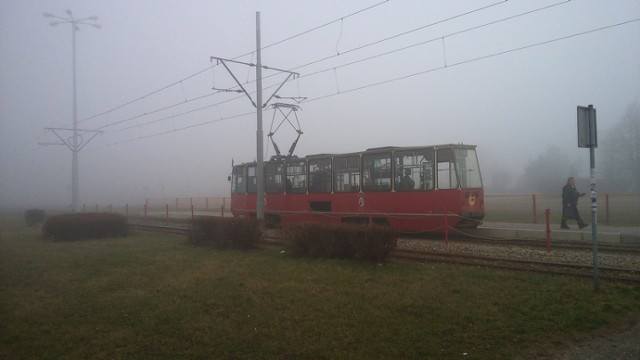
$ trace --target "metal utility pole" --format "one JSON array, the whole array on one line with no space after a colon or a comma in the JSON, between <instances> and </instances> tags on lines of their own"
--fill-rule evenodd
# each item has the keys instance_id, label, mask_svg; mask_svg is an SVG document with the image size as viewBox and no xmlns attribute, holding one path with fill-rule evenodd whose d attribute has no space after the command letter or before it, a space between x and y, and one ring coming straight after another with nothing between
<instances>
[{"instance_id":1,"label":"metal utility pole","mask_svg":"<svg viewBox=\"0 0 640 360\"><path fill-rule=\"evenodd\" d=\"M598 292L600 283L599 279L598 258L597 229L597 202L595 160L595 148L597 148L597 134L596 111L592 104L587 107L577 106L578 147L583 148L590 148L590 174L591 178L590 191L591 204L592 250L593 275L594 287L594 291Z\"/></svg>"},{"instance_id":2,"label":"metal utility pole","mask_svg":"<svg viewBox=\"0 0 640 360\"><path fill-rule=\"evenodd\" d=\"M49 24L52 26L56 26L60 24L70 24L72 31L72 63L73 85L73 129L57 129L47 128L55 133L72 152L72 212L76 212L78 207L79 195L79 181L78 158L78 152L92 139L100 132L94 132L94 135L88 141L84 142L81 135L78 134L77 121L77 102L76 79L76 31L80 30L79 25L87 25L99 29L102 27L98 24L87 22L99 20L97 16L93 16L86 18L75 18L70 10L66 10L67 17L61 17L53 15L49 13L43 13L43 17L58 19L58 21L54 21ZM70 139L65 140L56 132L56 130L72 131L72 135ZM83 131L88 133L88 130Z\"/></svg>"},{"instance_id":3,"label":"metal utility pole","mask_svg":"<svg viewBox=\"0 0 640 360\"><path fill-rule=\"evenodd\" d=\"M256 133L257 153L257 167L256 171L257 185L257 192L256 215L258 220L264 220L264 208L265 204L264 185L264 162L263 158L264 144L263 146L264 138L262 119L262 110L291 77L295 78L299 76L298 73L266 66L262 66L261 57L260 22L260 12L256 12L256 64L248 63L211 56L211 61L216 60L218 64L222 64L235 81L241 90L234 90L214 88L213 90L242 92L247 96L257 111L257 129ZM253 99L244 87L228 67L226 63L237 63L252 67L256 67L256 100L254 103ZM263 104L262 71L264 69L287 73L288 75L266 101Z\"/></svg>"},{"instance_id":4,"label":"metal utility pole","mask_svg":"<svg viewBox=\"0 0 640 360\"><path fill-rule=\"evenodd\" d=\"M256 215L258 220L261 221L265 218L264 209L265 204L264 183L264 174L263 153L264 149L263 142L263 137L262 106L262 73L261 50L260 23L260 12L256 12L256 83L257 91L256 98L257 120L257 167L256 171L257 181L257 192Z\"/></svg>"}]
</instances>

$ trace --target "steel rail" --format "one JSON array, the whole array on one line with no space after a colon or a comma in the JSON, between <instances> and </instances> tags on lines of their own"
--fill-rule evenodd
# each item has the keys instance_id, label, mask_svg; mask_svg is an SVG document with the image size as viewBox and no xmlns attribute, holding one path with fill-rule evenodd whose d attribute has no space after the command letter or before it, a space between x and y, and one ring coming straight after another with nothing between
<instances>
[{"instance_id":1,"label":"steel rail","mask_svg":"<svg viewBox=\"0 0 640 360\"><path fill-rule=\"evenodd\" d=\"M395 249L389 257L398 261L433 262L486 267L500 269L523 271L567 276L592 277L592 266L578 264L509 258L475 255L455 252L429 251L421 251L402 249ZM599 267L600 278L604 280L627 282L640 285L640 269L617 268L611 267ZM130 228L138 230L151 231L181 235L187 235L189 227L182 226L178 227L165 225L135 223L137 224L129 224ZM277 230L271 230L263 234L261 241L262 245L279 246L289 245L277 234ZM501 243L508 241L504 239Z\"/></svg>"},{"instance_id":2,"label":"steel rail","mask_svg":"<svg viewBox=\"0 0 640 360\"><path fill-rule=\"evenodd\" d=\"M425 262L435 262L456 264L474 266L480 266L501 269L524 271L558 275L562 275L582 277L592 277L592 267L587 265L520 259L493 257L460 253L447 253L436 251L420 251L396 249L391 255L392 259ZM600 278L605 280L629 282L636 284L640 284L640 269L636 269L605 267L598 267L601 272Z\"/></svg>"},{"instance_id":3,"label":"steel rail","mask_svg":"<svg viewBox=\"0 0 640 360\"><path fill-rule=\"evenodd\" d=\"M144 224L136 223L134 224L130 223L128 228L137 230L150 231L165 233L181 235L188 235L189 227L181 227L164 225L150 224Z\"/></svg>"},{"instance_id":4,"label":"steel rail","mask_svg":"<svg viewBox=\"0 0 640 360\"><path fill-rule=\"evenodd\" d=\"M545 240L529 239L515 239L511 238L505 239L485 238L477 237L453 236L449 235L449 242L459 242L477 245L498 245L524 247L541 248L547 248L547 244ZM600 251L613 253L640 254L640 244L615 244L599 243L598 248ZM551 249L574 250L592 250L592 244L587 242L569 241L552 241L550 245ZM433 240L433 236L424 239ZM413 237L412 239L422 239L419 237Z\"/></svg>"}]
</instances>

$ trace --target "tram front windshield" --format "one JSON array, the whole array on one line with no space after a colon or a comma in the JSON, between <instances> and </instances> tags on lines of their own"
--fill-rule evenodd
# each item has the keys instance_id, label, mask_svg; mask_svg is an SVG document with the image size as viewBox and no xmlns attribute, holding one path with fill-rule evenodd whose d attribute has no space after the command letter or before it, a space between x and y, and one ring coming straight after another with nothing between
<instances>
[{"instance_id":1,"label":"tram front windshield","mask_svg":"<svg viewBox=\"0 0 640 360\"><path fill-rule=\"evenodd\" d=\"M479 165L475 149L454 149L455 159L457 166L460 184L461 188L482 188L482 183Z\"/></svg>"}]
</instances>

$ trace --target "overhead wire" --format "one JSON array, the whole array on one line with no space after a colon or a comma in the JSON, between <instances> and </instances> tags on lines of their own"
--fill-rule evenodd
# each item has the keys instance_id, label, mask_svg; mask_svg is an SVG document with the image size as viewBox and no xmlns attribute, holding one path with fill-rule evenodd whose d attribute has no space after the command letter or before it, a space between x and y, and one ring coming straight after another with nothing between
<instances>
[{"instance_id":1,"label":"overhead wire","mask_svg":"<svg viewBox=\"0 0 640 360\"><path fill-rule=\"evenodd\" d=\"M107 124L96 129L101 130L111 126L118 125L122 123L134 120L145 116L154 114L187 103L199 100L215 95L215 93L207 94L182 102L175 103L164 107L160 108L147 112L146 111L140 114L127 118Z\"/></svg>"},{"instance_id":2,"label":"overhead wire","mask_svg":"<svg viewBox=\"0 0 640 360\"><path fill-rule=\"evenodd\" d=\"M145 123L133 125L128 127L112 131L114 133L123 131L148 125L175 118L182 116L199 111L215 107L224 103L230 102L245 97L243 96L237 96L237 97L230 99L225 100L214 104L211 104L179 113L171 115L157 119L149 121Z\"/></svg>"},{"instance_id":3,"label":"overhead wire","mask_svg":"<svg viewBox=\"0 0 640 360\"><path fill-rule=\"evenodd\" d=\"M78 121L79 124L123 108L129 105L133 104L150 96L159 93L205 72L219 65L211 65L184 78L164 86L163 87L141 96L115 107ZM351 17L372 9L391 1L389 0L384 0L384 1L377 3L331 21L275 42L262 47L262 49L266 49L296 38L301 36L323 28L343 19ZM232 58L234 60L254 53L256 51L252 51Z\"/></svg>"},{"instance_id":4,"label":"overhead wire","mask_svg":"<svg viewBox=\"0 0 640 360\"><path fill-rule=\"evenodd\" d=\"M394 35L352 48L341 53L338 50L338 44L336 44L336 54L326 57L295 67L289 70L296 70L333 58L337 56L344 55L406 35L413 33L417 31L481 11L485 10L504 3L509 0L502 0L497 2L468 11L425 25L399 33ZM274 46L324 27L339 21L343 23L344 19L358 14L390 1L386 0L366 8L313 28L282 40L275 42L264 47L262 49ZM99 129L103 129L110 126L137 119L144 116L161 111L167 110L173 107L184 104L181 102L158 109L151 112L147 112L100 127ZM176 115L129 127L124 129L135 128L168 119L177 117ZM415 44L415 45L382 54L378 56L372 56L367 59L371 59L416 46L421 44ZM339 66L334 68L336 84L337 88L339 89L336 69L347 66L357 62L353 62L348 64ZM158 92L179 83L181 84L183 80L180 80L157 91ZM237 58L248 55L253 55L253 51L246 54L238 56ZM534 11L540 10L554 6L559 4L554 4ZM201 71L189 77L196 76L204 71ZM311 74L307 74L307 76L319 73L324 71L320 71ZM267 79L277 75L271 75L264 78ZM198 100L206 96L203 96L192 100ZM256 80L249 82L247 79L247 83L252 83ZM240 96L234 99L242 98L244 96ZM204 70L211 69L214 65ZM190 113L193 111L189 111L182 114ZM342 26L340 35L342 37ZM143 99L147 96L138 99ZM572 1L567 0L563 2Z\"/></svg>"},{"instance_id":5,"label":"overhead wire","mask_svg":"<svg viewBox=\"0 0 640 360\"><path fill-rule=\"evenodd\" d=\"M503 3L508 0L503 1L485 6L457 15L425 25L391 36L361 45L345 51L339 54L334 54L294 67L288 70L299 70L305 67L340 56L388 41L395 39L401 36L410 34L423 29L440 24L444 22L459 18L462 16L469 15ZM522 13L504 18L449 34L445 37L448 37L470 31L501 22L551 8L560 5L570 2L572 0L565 0L563 1ZM418 45L430 42L434 40L429 40L422 43L417 44ZM442 37L438 37L439 40Z\"/></svg>"},{"instance_id":6,"label":"overhead wire","mask_svg":"<svg viewBox=\"0 0 640 360\"><path fill-rule=\"evenodd\" d=\"M569 35L535 43L524 46L477 57L426 70L402 76L373 83L355 88L339 91L335 93L305 100L305 103L311 102L339 95L343 95L348 93L357 91L372 87L378 86L397 81L429 73L440 70L474 62L515 52L552 43L604 30L624 25L635 22L639 22L640 18L630 20L581 32ZM333 68L323 70L324 72L333 70Z\"/></svg>"},{"instance_id":7,"label":"overhead wire","mask_svg":"<svg viewBox=\"0 0 640 360\"><path fill-rule=\"evenodd\" d=\"M561 37L528 45L499 52L455 63L449 66L461 65L469 62L481 60L502 55L523 50L552 43L576 37L593 33L624 25L640 21L640 18L636 18L618 23L584 31Z\"/></svg>"},{"instance_id":8,"label":"overhead wire","mask_svg":"<svg viewBox=\"0 0 640 360\"><path fill-rule=\"evenodd\" d=\"M307 99L303 102L310 102L338 95L344 94L409 78L425 74L446 68L460 65L480 60L547 44L619 26L638 21L640 21L640 18L602 27L524 46L449 64L443 66L422 71L346 90L339 90L335 93ZM343 67L400 51L420 45L474 30L535 12L547 9L569 2L570 0L565 1L553 4L483 24L465 29L432 39L375 55L369 57L300 76L302 78ZM119 131L143 126L213 107L221 103L210 105L165 117L142 124L135 125L127 128L118 130ZM202 123L191 125L154 135L154 136L191 128L238 117L232 116ZM343 52L342 55L375 44L398 37L401 34L396 35L354 48ZM298 69L337 56L332 54L332 56L301 65L292 69ZM407 34L443 21L439 21L432 24L426 25L401 33L402 34ZM126 142L147 138L146 136L132 139ZM239 95L237 98L223 101L226 102L244 97ZM478 9L465 13L467 14L479 11ZM449 19L461 17L457 15ZM284 42L280 41L271 45L273 45ZM489 6L494 6L500 3L496 3ZM180 83L179 81L173 84Z\"/></svg>"},{"instance_id":9,"label":"overhead wire","mask_svg":"<svg viewBox=\"0 0 640 360\"><path fill-rule=\"evenodd\" d=\"M95 147L88 149L90 151L113 146L150 138L168 134L183 131L189 129L223 121L233 119L256 114L252 111L247 113L238 114L226 117L222 117L218 119L210 120L186 126L180 128L176 128L155 133L115 142Z\"/></svg>"},{"instance_id":10,"label":"overhead wire","mask_svg":"<svg viewBox=\"0 0 640 360\"><path fill-rule=\"evenodd\" d=\"M299 78L303 78L319 74L325 72L345 67L384 56L416 47L451 37L499 23L503 22L544 10L546 10L556 6L566 4L572 0L564 0L564 1L545 6L527 11L478 25L474 26L445 35L432 38L432 39L420 41L406 46L366 57L362 59L356 60L340 65L334 66L299 76ZM351 51L362 49L366 47L396 38L395 35L351 49L343 53L343 55ZM319 61L315 61L292 69L298 70L308 65L317 63ZM425 25L420 27L406 32L404 34L410 33L417 29L424 29ZM322 59L323 60L335 57L337 56L332 54L332 56ZM465 14L469 14L477 11L470 11ZM460 16L455 16L454 19Z\"/></svg>"},{"instance_id":11,"label":"overhead wire","mask_svg":"<svg viewBox=\"0 0 640 360\"><path fill-rule=\"evenodd\" d=\"M123 108L127 106L135 103L148 97L159 93L169 88L182 83L184 81L188 80L209 70L216 65L211 65L204 69L196 72L180 80L176 81L161 88L139 97L120 105L110 109L78 121L78 123L82 123L101 116L108 114L112 112Z\"/></svg>"},{"instance_id":12,"label":"overhead wire","mask_svg":"<svg viewBox=\"0 0 640 360\"><path fill-rule=\"evenodd\" d=\"M372 87L378 86L442 70L452 67L470 63L527 49L584 35L636 22L640 22L640 18L634 19L577 33L516 48L474 58L452 63L447 66L442 66L406 75L369 84L355 88L339 91L335 93L329 94L306 100L305 103L312 102L339 95L342 95ZM203 122L148 135L142 136L97 147L90 149L92 150L154 137L168 134L206 125L250 115L255 115L254 111Z\"/></svg>"},{"instance_id":13,"label":"overhead wire","mask_svg":"<svg viewBox=\"0 0 640 360\"><path fill-rule=\"evenodd\" d=\"M320 29L330 25L339 21L343 21L345 19L359 14L372 9L389 2L389 0L384 1L380 2L359 10L326 23L294 35L287 38L283 39L262 47L263 50L280 44L298 37L312 32Z\"/></svg>"}]
</instances>

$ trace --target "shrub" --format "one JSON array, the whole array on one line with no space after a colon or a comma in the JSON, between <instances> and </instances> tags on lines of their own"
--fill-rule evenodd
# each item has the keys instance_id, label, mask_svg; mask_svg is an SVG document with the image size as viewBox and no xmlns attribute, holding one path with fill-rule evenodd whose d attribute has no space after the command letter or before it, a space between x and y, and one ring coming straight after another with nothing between
<instances>
[{"instance_id":1,"label":"shrub","mask_svg":"<svg viewBox=\"0 0 640 360\"><path fill-rule=\"evenodd\" d=\"M24 216L26 222L28 226L33 226L39 223L42 223L45 219L45 211L41 209L30 209L25 211Z\"/></svg>"},{"instance_id":2,"label":"shrub","mask_svg":"<svg viewBox=\"0 0 640 360\"><path fill-rule=\"evenodd\" d=\"M396 248L397 242L397 235L391 228L375 225L371 226L363 225L334 225L305 223L289 226L284 229L285 236L292 245L292 251L294 255L311 257L340 258L356 259L374 262L381 262L385 261L390 252Z\"/></svg>"},{"instance_id":3,"label":"shrub","mask_svg":"<svg viewBox=\"0 0 640 360\"><path fill-rule=\"evenodd\" d=\"M258 220L249 218L232 218L210 217L202 216L204 217L197 217L191 220L191 228L188 234L188 243L201 246L212 245L221 249L236 249L247 250L253 247L256 242L260 239L261 235Z\"/></svg>"},{"instance_id":4,"label":"shrub","mask_svg":"<svg viewBox=\"0 0 640 360\"><path fill-rule=\"evenodd\" d=\"M84 213L80 214L67 214L48 217L42 228L44 237L53 239L59 241L70 241L97 238L115 237L126 236L128 233L128 226L126 217L118 214L94 213Z\"/></svg>"}]
</instances>

